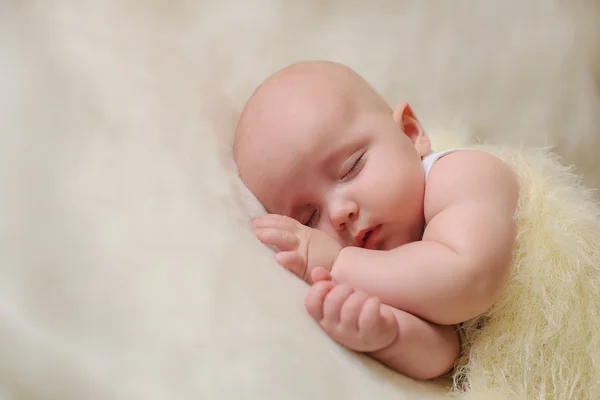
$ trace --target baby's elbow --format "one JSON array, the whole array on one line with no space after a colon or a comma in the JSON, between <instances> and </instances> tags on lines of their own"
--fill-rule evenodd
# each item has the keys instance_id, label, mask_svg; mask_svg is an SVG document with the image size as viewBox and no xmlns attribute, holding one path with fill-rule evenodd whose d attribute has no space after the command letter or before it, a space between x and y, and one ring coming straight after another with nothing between
<instances>
[{"instance_id":1,"label":"baby's elbow","mask_svg":"<svg viewBox=\"0 0 600 400\"><path fill-rule=\"evenodd\" d=\"M508 281L512 265L511 261L502 259L494 261L481 262L470 267L471 300L470 315L465 320L476 317L490 309L499 297Z\"/></svg>"},{"instance_id":2,"label":"baby's elbow","mask_svg":"<svg viewBox=\"0 0 600 400\"><path fill-rule=\"evenodd\" d=\"M427 363L423 365L423 368L413 370L409 375L411 378L419 380L429 380L437 378L446 374L453 369L460 354L460 340L454 326L440 326L439 328L443 339L440 347L436 348L437 351Z\"/></svg>"}]
</instances>

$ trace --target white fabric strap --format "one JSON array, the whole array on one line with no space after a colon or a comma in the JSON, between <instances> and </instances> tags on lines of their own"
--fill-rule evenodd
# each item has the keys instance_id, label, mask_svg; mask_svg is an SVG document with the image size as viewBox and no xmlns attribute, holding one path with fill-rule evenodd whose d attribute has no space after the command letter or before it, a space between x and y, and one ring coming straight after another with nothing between
<instances>
[{"instance_id":1,"label":"white fabric strap","mask_svg":"<svg viewBox=\"0 0 600 400\"><path fill-rule=\"evenodd\" d=\"M425 177L426 179L432 167L435 162L444 156L450 153L457 151L469 150L465 148L454 148L438 152L431 152L422 158L422 163Z\"/></svg>"}]
</instances>

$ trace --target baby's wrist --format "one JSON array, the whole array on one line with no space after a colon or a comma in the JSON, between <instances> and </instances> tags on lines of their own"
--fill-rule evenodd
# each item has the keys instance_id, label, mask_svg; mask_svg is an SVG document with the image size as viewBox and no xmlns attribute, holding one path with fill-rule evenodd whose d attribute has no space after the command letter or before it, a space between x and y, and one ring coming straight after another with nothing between
<instances>
[{"instance_id":1,"label":"baby's wrist","mask_svg":"<svg viewBox=\"0 0 600 400\"><path fill-rule=\"evenodd\" d=\"M333 278L338 278L337 280L339 281L340 276L344 274L344 270L348 263L347 257L349 248L350 250L353 247L343 247L335 256L333 261L331 265L330 271L329 271Z\"/></svg>"},{"instance_id":2,"label":"baby's wrist","mask_svg":"<svg viewBox=\"0 0 600 400\"><path fill-rule=\"evenodd\" d=\"M388 343L383 344L379 349L370 352L368 353L376 357L379 354L387 352L390 348L395 347L400 339L400 329L398 325L396 313L392 312L395 322L393 325L389 326L389 330L394 332L391 338ZM390 307L384 304L383 307Z\"/></svg>"}]
</instances>

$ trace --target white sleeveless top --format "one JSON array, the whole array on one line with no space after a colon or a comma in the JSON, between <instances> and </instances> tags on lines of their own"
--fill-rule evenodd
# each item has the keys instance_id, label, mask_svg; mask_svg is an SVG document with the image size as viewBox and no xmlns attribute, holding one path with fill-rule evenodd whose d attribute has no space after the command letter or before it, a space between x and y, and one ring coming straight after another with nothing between
<instances>
[{"instance_id":1,"label":"white sleeveless top","mask_svg":"<svg viewBox=\"0 0 600 400\"><path fill-rule=\"evenodd\" d=\"M426 179L432 167L435 162L444 156L450 153L457 151L469 150L465 148L454 148L443 151L439 152L433 152L433 151L426 155L422 159L422 163L425 177Z\"/></svg>"}]
</instances>

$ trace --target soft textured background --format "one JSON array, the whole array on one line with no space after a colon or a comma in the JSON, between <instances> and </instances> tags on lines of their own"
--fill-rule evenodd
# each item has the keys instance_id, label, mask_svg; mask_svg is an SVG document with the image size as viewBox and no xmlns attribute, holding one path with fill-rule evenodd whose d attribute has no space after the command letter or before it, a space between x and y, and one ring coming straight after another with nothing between
<instances>
[{"instance_id":1,"label":"soft textured background","mask_svg":"<svg viewBox=\"0 0 600 400\"><path fill-rule=\"evenodd\" d=\"M460 127L478 139L538 146L554 145L567 162L575 162L589 184L600 188L600 38L600 3L594 0L554 1L340 1L330 0L116 1L0 1L0 399L121 399L364 398L425 398L423 386L374 368L333 344L308 319L301 308L305 287L272 263L270 253L251 238L239 201L241 193L234 181L228 147L236 115L256 84L275 69L299 59L318 58L346 62L365 76L390 101L408 99L426 125Z\"/></svg>"}]
</instances>

